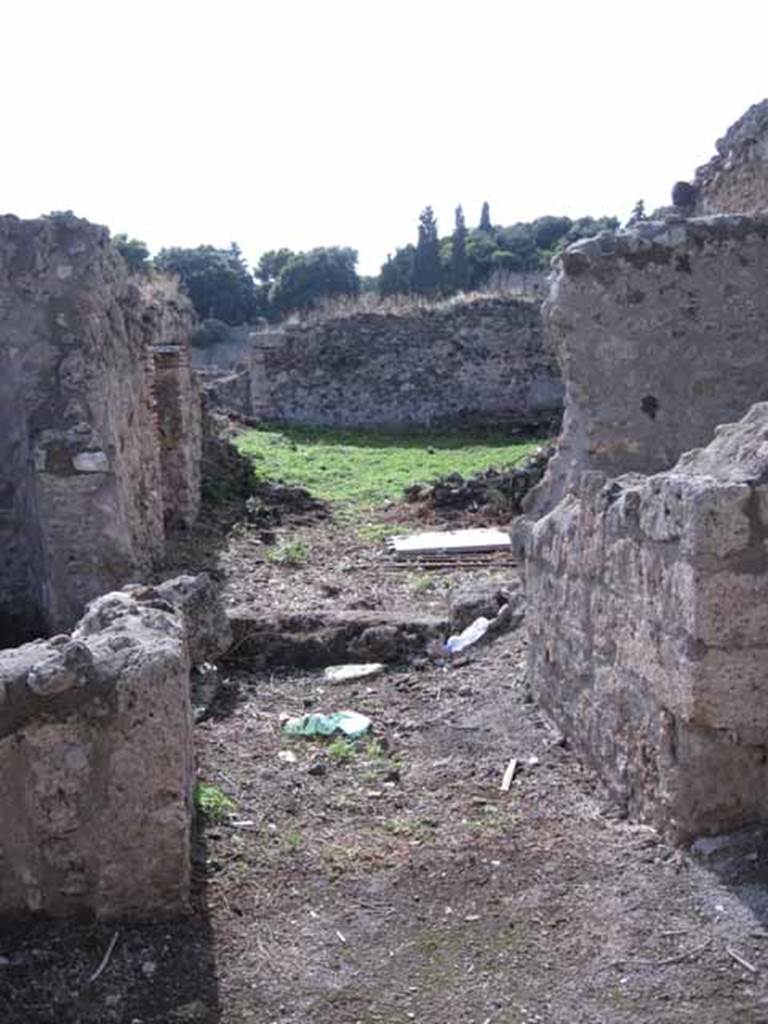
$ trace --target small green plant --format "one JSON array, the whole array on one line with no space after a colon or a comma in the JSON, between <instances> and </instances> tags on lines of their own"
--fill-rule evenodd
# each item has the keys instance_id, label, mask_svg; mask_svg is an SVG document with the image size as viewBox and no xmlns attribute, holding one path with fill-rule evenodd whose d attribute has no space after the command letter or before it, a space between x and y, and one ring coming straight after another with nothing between
<instances>
[{"instance_id":1,"label":"small green plant","mask_svg":"<svg viewBox=\"0 0 768 1024\"><path fill-rule=\"evenodd\" d=\"M237 808L234 801L223 793L219 787L210 784L198 783L195 788L194 795L194 802L196 809L212 822L221 822L227 819L228 815Z\"/></svg>"},{"instance_id":2,"label":"small green plant","mask_svg":"<svg viewBox=\"0 0 768 1024\"><path fill-rule=\"evenodd\" d=\"M303 842L303 838L300 831L297 829L292 829L285 835L285 846L292 852L297 852L302 846Z\"/></svg>"},{"instance_id":3,"label":"small green plant","mask_svg":"<svg viewBox=\"0 0 768 1024\"><path fill-rule=\"evenodd\" d=\"M299 566L307 563L309 555L309 550L308 546L305 542L297 540L283 540L274 548L267 550L266 556L269 561L277 564L291 566Z\"/></svg>"},{"instance_id":4,"label":"small green plant","mask_svg":"<svg viewBox=\"0 0 768 1024\"><path fill-rule=\"evenodd\" d=\"M383 827L392 835L404 837L421 842L427 841L434 836L435 824L431 819L416 817L402 817L389 819L383 822Z\"/></svg>"},{"instance_id":5,"label":"small green plant","mask_svg":"<svg viewBox=\"0 0 768 1024\"><path fill-rule=\"evenodd\" d=\"M412 591L417 594L422 594L430 592L435 589L435 580L428 572L414 572L407 575L407 582Z\"/></svg>"},{"instance_id":6,"label":"small green plant","mask_svg":"<svg viewBox=\"0 0 768 1024\"><path fill-rule=\"evenodd\" d=\"M355 744L349 740L340 737L328 745L327 750L328 756L339 763L348 763L354 760L357 755Z\"/></svg>"},{"instance_id":7,"label":"small green plant","mask_svg":"<svg viewBox=\"0 0 768 1024\"><path fill-rule=\"evenodd\" d=\"M494 833L500 832L503 828L503 824L501 818L499 808L492 804L488 804L481 807L470 821L470 827L477 832Z\"/></svg>"},{"instance_id":8,"label":"small green plant","mask_svg":"<svg viewBox=\"0 0 768 1024\"><path fill-rule=\"evenodd\" d=\"M359 540L364 543L372 543L376 544L380 543L390 536L406 533L415 529L415 525L401 522L366 522L356 528L356 535Z\"/></svg>"},{"instance_id":9,"label":"small green plant","mask_svg":"<svg viewBox=\"0 0 768 1024\"><path fill-rule=\"evenodd\" d=\"M371 739L365 744L364 753L365 758L372 761L377 760L382 760L386 758L385 753L380 741L377 739Z\"/></svg>"}]
</instances>

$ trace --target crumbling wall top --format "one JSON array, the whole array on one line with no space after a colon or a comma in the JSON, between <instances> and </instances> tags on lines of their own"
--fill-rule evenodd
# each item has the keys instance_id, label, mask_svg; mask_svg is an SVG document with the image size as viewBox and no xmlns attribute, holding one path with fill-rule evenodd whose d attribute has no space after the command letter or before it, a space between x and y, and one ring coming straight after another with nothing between
<instances>
[{"instance_id":1,"label":"crumbling wall top","mask_svg":"<svg viewBox=\"0 0 768 1024\"><path fill-rule=\"evenodd\" d=\"M768 209L768 100L763 100L749 108L743 116L733 124L716 144L717 154L706 164L698 168L695 175L695 211L700 214L738 212L750 213Z\"/></svg>"},{"instance_id":2,"label":"crumbling wall top","mask_svg":"<svg viewBox=\"0 0 768 1024\"><path fill-rule=\"evenodd\" d=\"M717 217L642 223L627 231L603 234L570 247L560 258L549 297L544 305L544 317L557 351L566 386L566 411L558 450L541 485L529 500L528 509L540 514L557 503L583 472L596 470L613 477L627 472L654 473L672 467L682 452L707 443L717 425L738 419L753 403L768 400L768 215L726 215Z\"/></svg>"},{"instance_id":3,"label":"crumbling wall top","mask_svg":"<svg viewBox=\"0 0 768 1024\"><path fill-rule=\"evenodd\" d=\"M563 252L556 263L556 269L569 276L576 277L590 273L604 280L610 264L626 264L626 270L641 269L651 264L669 265L675 254L688 250L699 252L707 246L742 241L751 235L764 239L768 236L768 214L762 215L725 215L691 218L671 217L663 221L645 221L618 232L603 232L594 237L576 242Z\"/></svg>"}]
</instances>

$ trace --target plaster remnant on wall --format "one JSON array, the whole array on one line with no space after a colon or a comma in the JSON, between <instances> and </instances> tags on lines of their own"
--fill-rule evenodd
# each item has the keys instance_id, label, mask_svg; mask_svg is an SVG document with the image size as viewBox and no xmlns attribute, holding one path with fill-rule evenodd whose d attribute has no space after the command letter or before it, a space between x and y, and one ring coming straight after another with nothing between
<instances>
[{"instance_id":1,"label":"plaster remnant on wall","mask_svg":"<svg viewBox=\"0 0 768 1024\"><path fill-rule=\"evenodd\" d=\"M110 467L107 455L101 451L86 451L74 455L72 459L74 468L80 472L87 472L92 473L99 472L108 472Z\"/></svg>"}]
</instances>

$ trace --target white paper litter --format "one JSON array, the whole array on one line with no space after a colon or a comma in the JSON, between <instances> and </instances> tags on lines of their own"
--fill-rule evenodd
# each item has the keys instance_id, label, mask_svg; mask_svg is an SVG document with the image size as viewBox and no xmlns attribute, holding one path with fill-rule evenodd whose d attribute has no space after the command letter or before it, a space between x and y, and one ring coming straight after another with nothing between
<instances>
[{"instance_id":1,"label":"white paper litter","mask_svg":"<svg viewBox=\"0 0 768 1024\"><path fill-rule=\"evenodd\" d=\"M393 536L387 541L388 546L397 556L412 557L431 554L448 554L477 553L512 549L509 533L493 528L476 528L450 531L430 531L418 534Z\"/></svg>"}]
</instances>

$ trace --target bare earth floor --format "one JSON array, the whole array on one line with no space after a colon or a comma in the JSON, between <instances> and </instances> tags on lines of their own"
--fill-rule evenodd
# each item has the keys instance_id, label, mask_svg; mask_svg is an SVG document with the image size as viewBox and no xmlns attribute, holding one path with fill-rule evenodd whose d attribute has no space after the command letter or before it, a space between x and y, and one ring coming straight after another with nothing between
<instances>
[{"instance_id":1,"label":"bare earth floor","mask_svg":"<svg viewBox=\"0 0 768 1024\"><path fill-rule=\"evenodd\" d=\"M196 727L199 776L234 799L237 808L222 823L205 822L195 852L195 916L184 921L150 925L38 923L3 927L0 933L0 1023L5 1024L153 1024L188 1021L261 1024L647 1024L768 1022L768 933L761 922L768 897L759 885L728 889L685 855L667 846L649 829L623 821L529 700L524 675L524 631L502 636L454 666L403 666L366 681L328 686L316 672L232 673L216 715ZM300 527L310 542L310 566L295 570L261 561L255 537L240 533L222 554L237 602L249 591L273 609L304 593L304 603L326 601L331 580L341 607L363 600L433 609L445 603L445 573L430 582L401 573L385 574L369 550L350 542L349 531L327 522ZM283 738L278 715L343 708L363 711L374 721L373 735L351 747ZM508 794L499 790L504 768L513 756L520 766ZM116 933L113 951L100 977L89 983Z\"/></svg>"}]
</instances>

